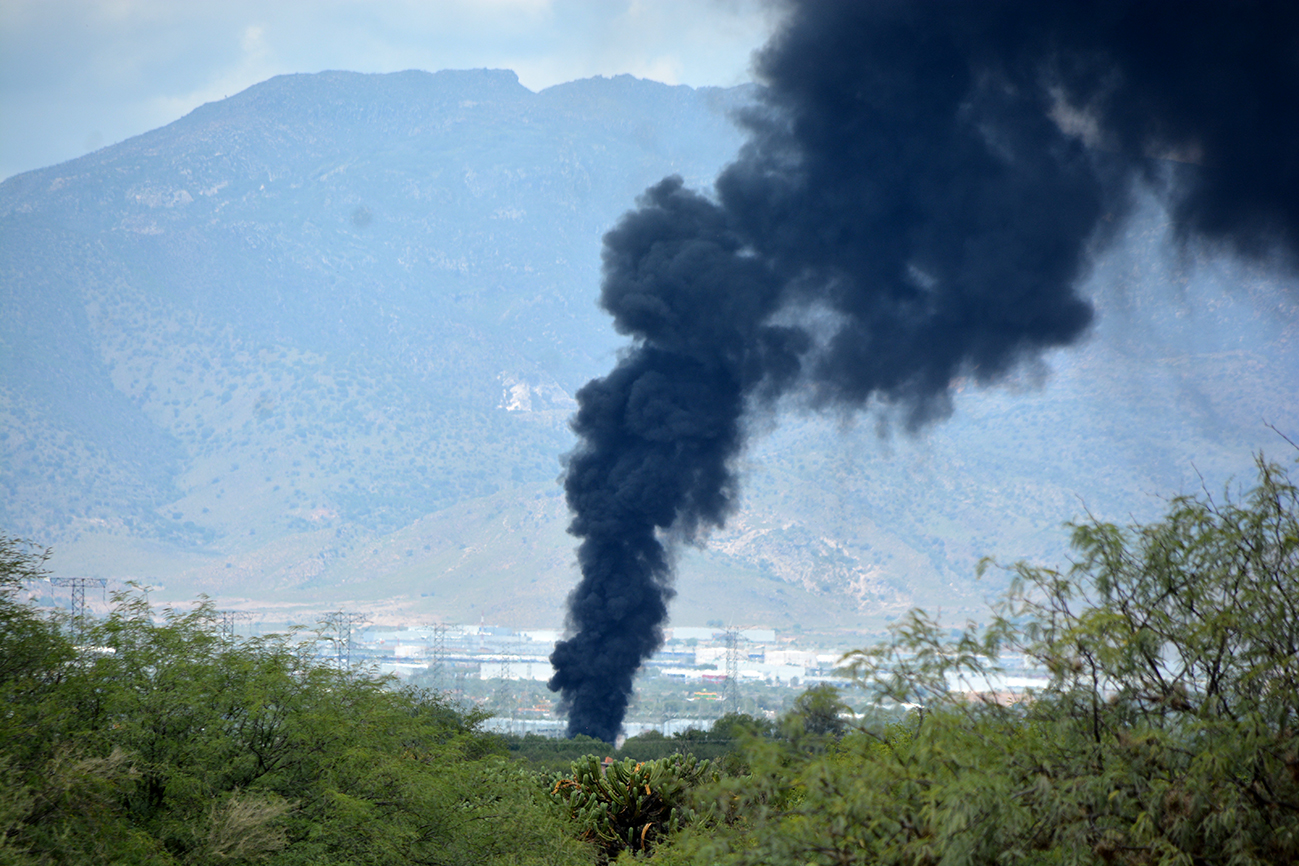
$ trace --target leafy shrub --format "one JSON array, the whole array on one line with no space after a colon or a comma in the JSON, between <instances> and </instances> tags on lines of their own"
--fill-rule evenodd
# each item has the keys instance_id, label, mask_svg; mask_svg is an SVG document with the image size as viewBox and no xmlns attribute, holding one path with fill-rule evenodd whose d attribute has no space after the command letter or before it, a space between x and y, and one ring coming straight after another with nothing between
<instances>
[{"instance_id":1,"label":"leafy shrub","mask_svg":"<svg viewBox=\"0 0 1299 866\"><path fill-rule=\"evenodd\" d=\"M327 863L405 866L410 863L575 864L592 862L596 851L575 841L536 777L504 758L500 739L477 730L481 716L464 712L433 692L394 689L390 680L342 672L314 661L287 635L235 642L221 636L212 606L205 601L188 610L154 611L137 592L119 594L112 614L87 630L85 642L95 650L72 648L56 622L46 622L16 600L14 589L39 567L39 560L0 536L0 865L21 866L49 863L200 864L260 862L274 866Z\"/></svg>"},{"instance_id":2,"label":"leafy shrub","mask_svg":"<svg viewBox=\"0 0 1299 866\"><path fill-rule=\"evenodd\" d=\"M858 728L821 751L800 749L795 742L753 740L749 749L750 775L722 780L712 794L735 818L659 851L656 862L788 866L812 864L1074 864L1267 866L1299 862L1299 492L1281 467L1259 460L1257 485L1244 498L1178 497L1162 521L1126 529L1094 521L1073 527L1077 562L1066 571L1013 564L1014 584L987 629L970 626L955 636L919 610L909 615L885 644L854 653L846 660L862 686L879 701L914 707L899 724ZM1049 672L1049 682L1025 700L1006 705L980 685L1004 651L1025 654Z\"/></svg>"}]
</instances>

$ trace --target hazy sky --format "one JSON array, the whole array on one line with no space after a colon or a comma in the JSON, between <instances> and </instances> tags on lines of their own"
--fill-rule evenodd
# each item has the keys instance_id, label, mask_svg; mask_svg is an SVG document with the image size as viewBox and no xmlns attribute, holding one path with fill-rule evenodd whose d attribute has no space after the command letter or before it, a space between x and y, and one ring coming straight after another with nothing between
<instances>
[{"instance_id":1,"label":"hazy sky","mask_svg":"<svg viewBox=\"0 0 1299 866\"><path fill-rule=\"evenodd\" d=\"M0 178L61 162L171 122L201 104L228 96L276 74L341 69L368 72L455 68L510 68L533 90L577 78L628 73L669 83L730 85L749 80L749 56L774 27L775 14L760 0L231 0L1 0L0 5Z\"/></svg>"}]
</instances>

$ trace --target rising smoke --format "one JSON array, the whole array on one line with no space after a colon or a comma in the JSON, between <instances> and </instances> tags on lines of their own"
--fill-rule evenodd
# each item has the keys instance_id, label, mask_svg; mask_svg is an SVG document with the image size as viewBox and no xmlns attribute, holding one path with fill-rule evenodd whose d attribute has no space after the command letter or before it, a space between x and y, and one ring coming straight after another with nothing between
<instances>
[{"instance_id":1,"label":"rising smoke","mask_svg":"<svg viewBox=\"0 0 1299 866\"><path fill-rule=\"evenodd\" d=\"M672 592L670 544L720 526L737 503L736 458L744 444L744 417L796 388L815 404L884 410L912 429L950 413L952 380L963 376L990 383L1048 348L1073 343L1087 331L1093 309L1076 291L1090 258L1129 211L1134 182L1147 183L1164 198L1181 242L1210 242L1249 256L1294 255L1299 225L1299 3L1163 2L900 0L807 0L787 4L785 24L754 60L764 88L759 104L741 116L750 140L705 197L671 177L650 188L604 239L602 304L632 343L611 373L581 388L573 427L581 442L568 460L565 484L582 576L569 601L569 635L551 656L570 731L611 741L618 734L639 664L659 646Z\"/></svg>"}]
</instances>

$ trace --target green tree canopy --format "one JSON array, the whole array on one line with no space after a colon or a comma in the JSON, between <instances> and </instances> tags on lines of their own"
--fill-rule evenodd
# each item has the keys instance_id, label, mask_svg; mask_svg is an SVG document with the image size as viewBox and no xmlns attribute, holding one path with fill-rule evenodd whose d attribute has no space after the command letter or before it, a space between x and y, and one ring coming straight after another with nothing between
<instances>
[{"instance_id":1,"label":"green tree canopy","mask_svg":"<svg viewBox=\"0 0 1299 866\"><path fill-rule=\"evenodd\" d=\"M848 725L843 715L851 710L841 698L839 689L832 684L821 683L806 690L795 699L794 706L784 721L788 733L805 733L822 736L836 736L842 734Z\"/></svg>"},{"instance_id":2,"label":"green tree canopy","mask_svg":"<svg viewBox=\"0 0 1299 866\"><path fill-rule=\"evenodd\" d=\"M236 641L222 637L211 603L203 602L190 609L154 611L137 591L118 595L112 613L88 631L90 649L76 650L62 637L59 624L43 620L7 592L0 605L0 865L55 863L210 864L220 863L333 864L590 863L596 849L579 843L549 799L542 779L507 760L497 739L476 729L482 716L462 711L434 692L395 689L390 681L318 664L291 635ZM7 575L32 576L40 560L7 542Z\"/></svg>"},{"instance_id":3,"label":"green tree canopy","mask_svg":"<svg viewBox=\"0 0 1299 866\"><path fill-rule=\"evenodd\" d=\"M892 724L860 727L823 752L808 752L774 742L754 743L747 777L723 780L717 794L735 820L659 852L659 862L755 864L1234 864L1258 866L1299 862L1299 494L1282 467L1259 459L1256 485L1242 496L1200 494L1175 498L1162 521L1124 528L1093 520L1072 526L1077 561L1065 570L1014 563L1012 585L987 628L968 627L956 638L920 610L905 619L886 644L852 653L844 660L862 687L886 707L915 707ZM998 658L1019 653L1047 671L1048 684L1013 704L990 692L986 677L999 671Z\"/></svg>"}]
</instances>

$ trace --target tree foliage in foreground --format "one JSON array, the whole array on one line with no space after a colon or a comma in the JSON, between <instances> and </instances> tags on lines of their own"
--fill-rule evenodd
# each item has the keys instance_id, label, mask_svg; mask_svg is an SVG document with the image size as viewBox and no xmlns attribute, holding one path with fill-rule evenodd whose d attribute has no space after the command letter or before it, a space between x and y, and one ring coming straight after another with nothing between
<instances>
[{"instance_id":1,"label":"tree foliage in foreground","mask_svg":"<svg viewBox=\"0 0 1299 866\"><path fill-rule=\"evenodd\" d=\"M0 536L0 866L54 863L218 864L590 863L609 856L668 864L908 864L1124 864L1279 864L1299 862L1299 493L1281 468L1259 460L1258 483L1244 498L1178 497L1162 521L1126 529L1093 521L1072 527L1077 560L1067 571L1013 564L1012 586L988 628L969 627L955 639L922 611L912 612L885 645L848 654L843 663L894 721L840 730L842 704L832 689L810 690L777 730L734 716L710 733L747 743L730 776L680 771L689 759L622 765L613 782L589 761L560 785L502 759L503 745L441 698L312 663L287 637L233 642L220 639L210 604L157 616L137 593L118 596L115 613L90 629L80 650L16 598L22 581L40 575L41 551ZM1024 654L1050 673L1049 685L1019 703L1001 702L984 681L1007 653Z\"/></svg>"},{"instance_id":2,"label":"tree foliage in foreground","mask_svg":"<svg viewBox=\"0 0 1299 866\"><path fill-rule=\"evenodd\" d=\"M896 724L852 730L825 752L803 750L777 741L754 741L750 750L751 775L724 780L715 792L730 821L657 850L656 863L801 864L1279 864L1299 862L1299 495L1282 467L1259 460L1257 486L1241 498L1177 497L1162 521L1129 529L1092 521L1072 526L1077 560L1067 571L1015 564L1012 588L987 629L969 628L955 641L923 612L914 612L883 646L850 654L844 661L877 700L915 707ZM1049 687L1009 706L980 691L1001 653L1023 653L1050 672Z\"/></svg>"},{"instance_id":3,"label":"tree foliage in foreground","mask_svg":"<svg viewBox=\"0 0 1299 866\"><path fill-rule=\"evenodd\" d=\"M430 693L391 690L387 681L340 672L306 657L291 639L280 637L234 642L221 639L210 604L156 614L138 593L119 595L112 615L87 629L89 649L72 647L56 624L41 619L15 597L20 581L39 569L39 558L13 539L0 539L0 858L5 866L52 863L195 864L339 864L590 863L596 852L579 841L547 798L543 781L504 758L497 740L476 730L478 721Z\"/></svg>"}]
</instances>

